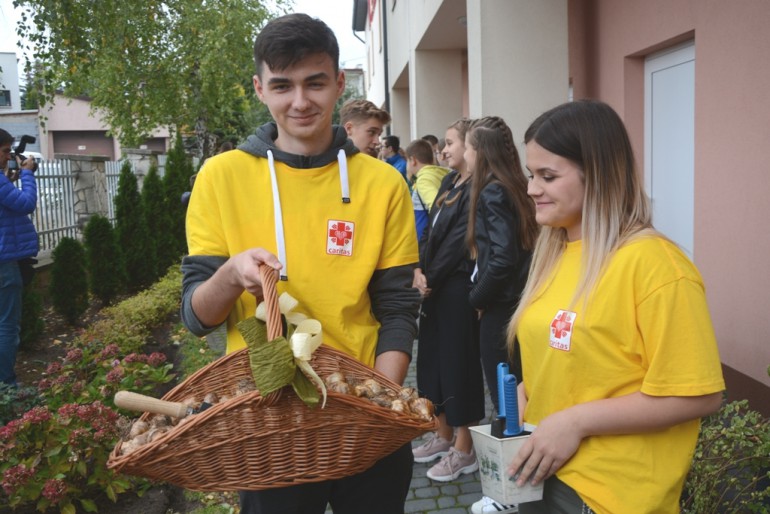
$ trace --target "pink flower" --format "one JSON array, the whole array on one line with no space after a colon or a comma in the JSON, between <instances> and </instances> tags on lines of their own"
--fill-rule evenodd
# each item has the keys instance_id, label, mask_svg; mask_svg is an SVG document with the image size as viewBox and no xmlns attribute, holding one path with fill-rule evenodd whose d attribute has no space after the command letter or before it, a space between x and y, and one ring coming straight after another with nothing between
<instances>
[{"instance_id":1,"label":"pink flower","mask_svg":"<svg viewBox=\"0 0 770 514\"><path fill-rule=\"evenodd\" d=\"M57 362L52 362L47 366L46 373L48 375L55 375L61 372L62 371L62 367L61 363Z\"/></svg>"},{"instance_id":2,"label":"pink flower","mask_svg":"<svg viewBox=\"0 0 770 514\"><path fill-rule=\"evenodd\" d=\"M143 362L142 358L143 356L136 353L132 353L124 357L123 362L125 364L129 364L137 362Z\"/></svg>"},{"instance_id":3,"label":"pink flower","mask_svg":"<svg viewBox=\"0 0 770 514\"><path fill-rule=\"evenodd\" d=\"M71 404L66 404L62 406L58 409L57 413L60 418L70 418L74 417L78 415L79 406L78 404L70 403Z\"/></svg>"},{"instance_id":4,"label":"pink flower","mask_svg":"<svg viewBox=\"0 0 770 514\"><path fill-rule=\"evenodd\" d=\"M43 392L49 389L50 389L51 385L52 385L50 380L48 379L41 379L37 384L38 391Z\"/></svg>"},{"instance_id":5,"label":"pink flower","mask_svg":"<svg viewBox=\"0 0 770 514\"><path fill-rule=\"evenodd\" d=\"M108 372L105 378L107 382L113 384L120 383L124 376L124 371L122 367L117 367Z\"/></svg>"},{"instance_id":6,"label":"pink flower","mask_svg":"<svg viewBox=\"0 0 770 514\"><path fill-rule=\"evenodd\" d=\"M100 359L107 359L115 357L120 354L120 349L117 345L113 343L106 346L100 353Z\"/></svg>"},{"instance_id":7,"label":"pink flower","mask_svg":"<svg viewBox=\"0 0 770 514\"><path fill-rule=\"evenodd\" d=\"M76 348L71 350L67 353L65 358L65 362L72 363L78 362L83 359L83 354L82 349Z\"/></svg>"},{"instance_id":8,"label":"pink flower","mask_svg":"<svg viewBox=\"0 0 770 514\"><path fill-rule=\"evenodd\" d=\"M19 488L24 486L34 474L34 468L28 469L22 464L7 469L3 474L3 479L2 483L3 489L8 496L13 495Z\"/></svg>"},{"instance_id":9,"label":"pink flower","mask_svg":"<svg viewBox=\"0 0 770 514\"><path fill-rule=\"evenodd\" d=\"M0 428L0 441L12 441L15 437L16 434L22 422L19 418L11 421L4 426Z\"/></svg>"},{"instance_id":10,"label":"pink flower","mask_svg":"<svg viewBox=\"0 0 770 514\"><path fill-rule=\"evenodd\" d=\"M35 407L25 413L21 418L23 422L28 422L31 424L42 423L51 419L51 412L44 407Z\"/></svg>"},{"instance_id":11,"label":"pink flower","mask_svg":"<svg viewBox=\"0 0 770 514\"><path fill-rule=\"evenodd\" d=\"M59 479L48 479L43 488L42 495L53 503L55 504L62 500L65 496L67 491L67 487L64 481Z\"/></svg>"},{"instance_id":12,"label":"pink flower","mask_svg":"<svg viewBox=\"0 0 770 514\"><path fill-rule=\"evenodd\" d=\"M147 361L149 365L153 367L157 367L165 363L167 359L165 354L158 352L154 352L149 356Z\"/></svg>"}]
</instances>

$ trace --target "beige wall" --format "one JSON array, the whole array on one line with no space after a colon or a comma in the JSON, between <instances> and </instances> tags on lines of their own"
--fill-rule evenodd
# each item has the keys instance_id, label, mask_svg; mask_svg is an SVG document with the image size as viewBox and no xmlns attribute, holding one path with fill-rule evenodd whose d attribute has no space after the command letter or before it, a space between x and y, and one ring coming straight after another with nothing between
<instances>
[{"instance_id":1,"label":"beige wall","mask_svg":"<svg viewBox=\"0 0 770 514\"><path fill-rule=\"evenodd\" d=\"M643 69L645 56L688 39L695 40L695 261L704 278L722 359L726 365L765 385L770 385L767 369L770 364L770 344L765 326L770 299L770 272L767 268L770 245L767 224L770 219L770 172L767 168L768 126L770 119L770 97L766 94L770 80L770 60L767 55L770 44L770 4L765 0L744 0L733 2L709 0L569 0L570 29L570 72L575 98L600 98L617 109L628 125L639 163L643 170Z\"/></svg>"},{"instance_id":2,"label":"beige wall","mask_svg":"<svg viewBox=\"0 0 770 514\"><path fill-rule=\"evenodd\" d=\"M523 156L523 135L530 122L547 109L568 99L568 13L567 0L467 0L468 37L468 73L470 118L477 118L494 115L502 117L509 126Z\"/></svg>"}]
</instances>

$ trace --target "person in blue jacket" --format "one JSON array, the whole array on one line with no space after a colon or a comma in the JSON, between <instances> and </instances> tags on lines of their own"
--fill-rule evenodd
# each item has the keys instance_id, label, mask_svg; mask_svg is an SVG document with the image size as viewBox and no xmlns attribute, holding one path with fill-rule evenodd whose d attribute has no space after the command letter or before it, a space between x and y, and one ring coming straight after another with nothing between
<instances>
[{"instance_id":1,"label":"person in blue jacket","mask_svg":"<svg viewBox=\"0 0 770 514\"><path fill-rule=\"evenodd\" d=\"M398 170L408 185L410 180L407 177L407 163L405 158L401 155L400 140L397 136L390 135L383 138L382 154L383 160Z\"/></svg>"},{"instance_id":2,"label":"person in blue jacket","mask_svg":"<svg viewBox=\"0 0 770 514\"><path fill-rule=\"evenodd\" d=\"M15 170L9 170L8 162L12 159L20 160L11 156L11 149L14 139L6 130L0 129L0 174L0 385L4 384L13 387L18 387L15 371L15 363L20 340L20 328L23 285L19 261L36 255L38 251L38 239L36 231L29 215L36 209L37 195L37 188L34 176L36 164L32 157L19 162L21 170L17 176ZM18 179L22 182L20 189L13 182Z\"/></svg>"}]
</instances>

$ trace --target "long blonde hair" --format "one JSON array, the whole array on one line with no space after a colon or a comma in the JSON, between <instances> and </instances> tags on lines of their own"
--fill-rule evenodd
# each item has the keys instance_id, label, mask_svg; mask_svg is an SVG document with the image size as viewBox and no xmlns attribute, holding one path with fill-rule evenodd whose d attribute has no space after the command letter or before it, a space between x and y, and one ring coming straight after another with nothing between
<instances>
[{"instance_id":1,"label":"long blonde hair","mask_svg":"<svg viewBox=\"0 0 770 514\"><path fill-rule=\"evenodd\" d=\"M652 232L650 204L637 171L632 148L623 122L614 110L605 103L589 100L581 100L560 105L540 115L525 132L525 144L534 141L548 151L572 161L582 170L585 189L581 223L582 241L581 275L572 299L572 306L579 301L587 302L607 263L614 252L633 237ZM535 249L527 283L508 329L508 343L511 350L522 313L546 287L549 279L566 246L567 237L565 228L542 227Z\"/></svg>"}]
</instances>

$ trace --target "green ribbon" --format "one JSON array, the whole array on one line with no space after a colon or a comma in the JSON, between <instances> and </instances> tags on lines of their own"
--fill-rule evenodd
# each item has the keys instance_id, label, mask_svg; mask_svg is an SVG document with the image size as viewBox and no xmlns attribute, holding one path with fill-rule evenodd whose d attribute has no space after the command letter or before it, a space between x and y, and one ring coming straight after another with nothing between
<instances>
[{"instance_id":1,"label":"green ribbon","mask_svg":"<svg viewBox=\"0 0 770 514\"><path fill-rule=\"evenodd\" d=\"M291 384L295 392L302 401L310 407L316 406L319 402L320 395L313 384L305 375L297 365L291 346L286 338L279 337L271 341L267 341L267 330L265 322L252 316L236 324L247 345L251 370L256 387L263 396ZM289 331L293 333L293 327L289 326Z\"/></svg>"}]
</instances>

